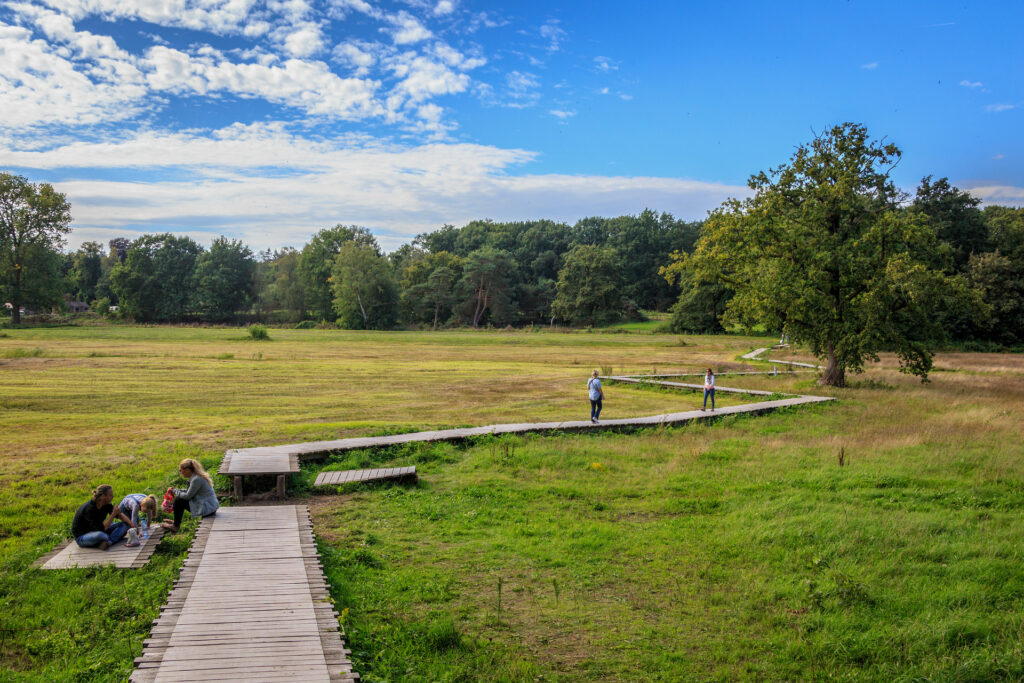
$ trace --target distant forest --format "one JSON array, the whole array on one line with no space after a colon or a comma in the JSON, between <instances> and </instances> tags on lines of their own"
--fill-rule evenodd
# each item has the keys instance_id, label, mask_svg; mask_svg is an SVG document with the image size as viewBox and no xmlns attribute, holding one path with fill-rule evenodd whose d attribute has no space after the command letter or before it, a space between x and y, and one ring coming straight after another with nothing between
<instances>
[{"instance_id":1,"label":"distant forest","mask_svg":"<svg viewBox=\"0 0 1024 683\"><path fill-rule=\"evenodd\" d=\"M189 238L164 233L85 244L74 253L36 254L35 284L26 306L61 307L67 300L87 302L95 312L140 322L262 322L309 326L328 322L348 329L385 329L545 325L596 326L643 317L643 311L671 311L671 332L722 332L720 318L733 293L723 282L703 282L677 265L701 238L703 222L686 222L668 214L647 210L635 216L585 218L572 225L544 220L500 223L483 219L426 233L386 255L366 228L340 225L319 231L305 246L256 253L240 241L218 237L208 250ZM1024 209L995 206L979 207L981 201L947 183L927 177L902 210L920 213L944 245L938 266L963 280L991 308L984 317L950 310L944 324L954 340L1008 347L1024 345Z\"/></svg>"}]
</instances>

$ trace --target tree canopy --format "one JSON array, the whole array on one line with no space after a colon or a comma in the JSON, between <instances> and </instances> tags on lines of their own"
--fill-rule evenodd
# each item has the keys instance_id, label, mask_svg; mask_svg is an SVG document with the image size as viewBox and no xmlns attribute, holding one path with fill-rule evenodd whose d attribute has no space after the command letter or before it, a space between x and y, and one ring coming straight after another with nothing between
<instances>
[{"instance_id":1,"label":"tree canopy","mask_svg":"<svg viewBox=\"0 0 1024 683\"><path fill-rule=\"evenodd\" d=\"M0 297L12 303L12 324L20 324L20 306L27 301L40 305L52 305L61 301L61 287L60 256L54 252L64 245L64 235L70 232L70 208L64 196L47 183L31 183L26 178L8 173L0 172Z\"/></svg>"},{"instance_id":2,"label":"tree canopy","mask_svg":"<svg viewBox=\"0 0 1024 683\"><path fill-rule=\"evenodd\" d=\"M962 279L948 276L933 266L940 258L940 240L924 215L900 208L904 198L888 176L901 154L894 144L870 140L865 126L847 123L835 127L798 148L788 163L751 177L748 184L755 194L746 200L730 200L711 214L689 264L698 278L723 282L736 291L725 312L731 320L786 330L795 342L807 344L815 355L827 362L821 382L842 387L846 371L860 372L866 359L876 359L880 350L895 350L903 370L926 378L932 362L932 345L945 334L934 313L966 300L966 287Z\"/></svg>"}]
</instances>

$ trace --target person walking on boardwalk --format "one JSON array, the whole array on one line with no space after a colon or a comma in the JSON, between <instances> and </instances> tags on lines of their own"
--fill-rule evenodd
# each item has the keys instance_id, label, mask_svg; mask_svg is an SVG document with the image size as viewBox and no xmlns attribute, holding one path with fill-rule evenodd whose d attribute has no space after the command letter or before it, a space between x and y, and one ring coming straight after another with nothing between
<instances>
[{"instance_id":1,"label":"person walking on boardwalk","mask_svg":"<svg viewBox=\"0 0 1024 683\"><path fill-rule=\"evenodd\" d=\"M206 472L198 461L189 458L181 461L179 465L179 474L189 482L187 490L178 492L174 499L173 508L174 517L173 522L165 522L161 525L174 533L179 530L185 508L189 509L191 515L195 517L202 517L214 515L219 506L210 475Z\"/></svg>"},{"instance_id":2,"label":"person walking on boardwalk","mask_svg":"<svg viewBox=\"0 0 1024 683\"><path fill-rule=\"evenodd\" d=\"M604 395L602 386L599 377L598 370L593 370L592 377L588 382L589 397L591 405L591 423L598 423L598 419L602 408Z\"/></svg>"},{"instance_id":3,"label":"person walking on boardwalk","mask_svg":"<svg viewBox=\"0 0 1024 683\"><path fill-rule=\"evenodd\" d=\"M706 410L708 398L710 395L712 406L712 411L715 411L715 377L712 368L708 368L705 375L704 382L704 394L702 411Z\"/></svg>"},{"instance_id":4,"label":"person walking on boardwalk","mask_svg":"<svg viewBox=\"0 0 1024 683\"><path fill-rule=\"evenodd\" d=\"M104 550L121 540L128 531L129 525L124 522L114 522L115 518L124 517L119 508L115 510L112 502L114 495L111 485L101 485L94 489L91 499L79 507L74 516L72 524L72 534L77 544L82 548L97 547Z\"/></svg>"}]
</instances>

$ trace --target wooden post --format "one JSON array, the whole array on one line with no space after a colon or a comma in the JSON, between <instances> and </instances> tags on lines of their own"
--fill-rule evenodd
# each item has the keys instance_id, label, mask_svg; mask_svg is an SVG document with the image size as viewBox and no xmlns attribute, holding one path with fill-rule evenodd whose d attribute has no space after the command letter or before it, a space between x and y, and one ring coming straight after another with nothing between
<instances>
[{"instance_id":1,"label":"wooden post","mask_svg":"<svg viewBox=\"0 0 1024 683\"><path fill-rule=\"evenodd\" d=\"M277 475L277 494L278 498L283 499L285 498L285 490L286 476L288 475L282 474Z\"/></svg>"},{"instance_id":2,"label":"wooden post","mask_svg":"<svg viewBox=\"0 0 1024 683\"><path fill-rule=\"evenodd\" d=\"M243 499L242 477L237 475L233 477L234 493L235 498L237 503L241 503Z\"/></svg>"}]
</instances>

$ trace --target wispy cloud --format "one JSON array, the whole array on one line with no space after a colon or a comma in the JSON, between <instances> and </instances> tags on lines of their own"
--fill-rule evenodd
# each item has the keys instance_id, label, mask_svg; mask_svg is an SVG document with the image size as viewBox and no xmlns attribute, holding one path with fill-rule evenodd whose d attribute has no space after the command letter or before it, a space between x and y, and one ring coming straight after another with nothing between
<instances>
[{"instance_id":1,"label":"wispy cloud","mask_svg":"<svg viewBox=\"0 0 1024 683\"><path fill-rule=\"evenodd\" d=\"M1004 158L1005 158L1005 154L999 153L991 157L994 160L1000 160Z\"/></svg>"},{"instance_id":2,"label":"wispy cloud","mask_svg":"<svg viewBox=\"0 0 1024 683\"><path fill-rule=\"evenodd\" d=\"M563 122L570 118L576 116L577 112L572 110L560 110L556 109L554 110L550 110L549 114L563 121Z\"/></svg>"},{"instance_id":3,"label":"wispy cloud","mask_svg":"<svg viewBox=\"0 0 1024 683\"><path fill-rule=\"evenodd\" d=\"M999 104L991 104L986 106L985 110L989 112L1001 112L1011 110L1017 108L1018 105L1012 104L1001 103Z\"/></svg>"},{"instance_id":4,"label":"wispy cloud","mask_svg":"<svg viewBox=\"0 0 1024 683\"><path fill-rule=\"evenodd\" d=\"M601 71L608 72L613 71L618 69L618 63L610 58L603 56L596 56L594 60L596 68Z\"/></svg>"},{"instance_id":5,"label":"wispy cloud","mask_svg":"<svg viewBox=\"0 0 1024 683\"><path fill-rule=\"evenodd\" d=\"M865 63L860 66L861 69L870 70L874 70L879 66L879 62L875 61L876 62Z\"/></svg>"},{"instance_id":6,"label":"wispy cloud","mask_svg":"<svg viewBox=\"0 0 1024 683\"><path fill-rule=\"evenodd\" d=\"M554 52L558 51L561 47L562 42L566 39L567 35L566 31L561 28L559 20L550 20L541 25L539 30L540 36L548 41L547 51Z\"/></svg>"},{"instance_id":7,"label":"wispy cloud","mask_svg":"<svg viewBox=\"0 0 1024 683\"><path fill-rule=\"evenodd\" d=\"M177 134L146 132L101 142L71 142L40 151L23 150L0 142L0 156L6 165L59 174L65 179L55 182L57 189L68 194L74 218L71 247L87 240L101 240L169 229L210 238L220 234L242 239L255 248L300 246L317 230L336 223L364 225L382 236L381 243L390 250L421 232L484 217L502 220L524 219L523 206L533 215L572 222L585 215L635 213L650 205L685 218L698 218L729 196L747 196L746 187L671 178L508 173L536 158L536 152L456 143L398 146L374 139L322 142L311 142L282 122ZM98 169L127 169L128 181L96 180ZM156 169L174 181L140 182L137 178Z\"/></svg>"},{"instance_id":8,"label":"wispy cloud","mask_svg":"<svg viewBox=\"0 0 1024 683\"><path fill-rule=\"evenodd\" d=\"M967 80L961 80L959 84L961 86L969 88L979 88L983 87L983 82L974 82Z\"/></svg>"}]
</instances>

